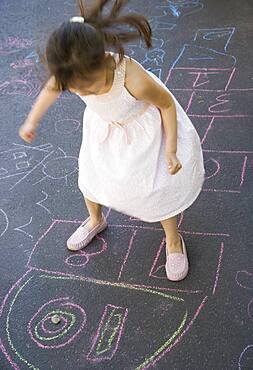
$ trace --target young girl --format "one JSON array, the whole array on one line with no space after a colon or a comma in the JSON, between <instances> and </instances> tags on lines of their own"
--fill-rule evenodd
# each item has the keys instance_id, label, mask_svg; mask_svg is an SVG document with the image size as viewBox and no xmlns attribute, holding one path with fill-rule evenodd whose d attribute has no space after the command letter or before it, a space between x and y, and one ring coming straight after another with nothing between
<instances>
[{"instance_id":1,"label":"young girl","mask_svg":"<svg viewBox=\"0 0 253 370\"><path fill-rule=\"evenodd\" d=\"M67 242L68 250L78 250L86 246L96 235L108 226L101 209L103 205L125 214L136 217L146 222L161 222L166 236L166 273L169 280L180 281L187 275L189 267L185 243L177 228L177 215L189 207L196 199L201 191L205 174L202 151L199 137L192 123L174 96L156 75L144 69L141 64L125 55L122 42L142 37L147 47L151 47L151 28L146 18L139 14L117 15L127 0L116 0L109 14L103 17L102 12L107 0L98 0L88 11L79 0L80 17L73 17L54 31L48 39L44 59L50 75L26 120L19 130L20 136L29 143L34 139L38 123L43 115L63 90L67 90L76 94L86 103L83 119L83 136L79 156L79 170L78 185L82 193L90 216L77 229ZM128 32L116 30L116 26L124 23L136 29ZM105 51L106 44L113 46L118 52Z\"/></svg>"}]
</instances>

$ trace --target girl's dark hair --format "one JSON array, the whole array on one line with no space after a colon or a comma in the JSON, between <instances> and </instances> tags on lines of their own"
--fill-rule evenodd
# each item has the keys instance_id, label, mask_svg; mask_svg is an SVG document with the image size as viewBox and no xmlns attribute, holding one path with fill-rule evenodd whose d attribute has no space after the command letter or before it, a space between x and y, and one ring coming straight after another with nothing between
<instances>
[{"instance_id":1,"label":"girl's dark hair","mask_svg":"<svg viewBox=\"0 0 253 370\"><path fill-rule=\"evenodd\" d=\"M104 6L111 0L96 0L91 8L86 8L81 0L77 0L80 12L80 16L84 17L84 23L65 21L55 30L49 36L44 54L39 53L41 62L45 65L50 75L55 77L56 86L59 91L64 91L76 78L80 78L90 81L92 73L99 70L105 62L105 46L108 45L113 47L119 55L119 62L121 62L124 56L124 50L123 43L132 40L140 38L144 39L145 43L148 48L152 47L151 36L152 38L152 31L148 21L144 16L136 13L131 13L119 15L120 10L130 0L115 0L111 10L108 15L102 15ZM135 30L124 31L116 28L123 25L125 25L135 28Z\"/></svg>"}]
</instances>

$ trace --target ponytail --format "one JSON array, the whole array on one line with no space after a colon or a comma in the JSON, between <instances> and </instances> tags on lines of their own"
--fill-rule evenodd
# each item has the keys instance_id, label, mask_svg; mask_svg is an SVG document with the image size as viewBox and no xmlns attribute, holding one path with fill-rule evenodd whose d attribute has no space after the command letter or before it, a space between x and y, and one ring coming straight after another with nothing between
<instances>
[{"instance_id":1,"label":"ponytail","mask_svg":"<svg viewBox=\"0 0 253 370\"><path fill-rule=\"evenodd\" d=\"M112 8L108 15L103 15L104 6L111 0L96 0L94 4L89 9L84 5L82 0L77 0L81 18L67 20L51 33L47 41L45 52L44 54L39 53L41 62L45 65L49 75L55 77L57 89L61 91L67 90L72 83L78 79L93 80L92 74L104 66L106 56L105 52L108 46L112 47L119 55L119 63L124 59L124 43L136 39L142 38L148 48L152 47L151 39L152 33L150 25L145 17L136 13L128 13L124 15L119 15L120 11L129 0L114 0ZM126 26L133 29L124 31L121 26Z\"/></svg>"},{"instance_id":2,"label":"ponytail","mask_svg":"<svg viewBox=\"0 0 253 370\"><path fill-rule=\"evenodd\" d=\"M129 0L115 0L111 10L108 15L102 15L104 6L112 0L96 0L94 5L91 7L86 9L82 0L78 0L79 11L85 22L87 22L93 26L103 35L104 43L109 45L116 49L120 57L120 62L124 56L124 50L123 43L141 38L143 39L148 49L152 47L152 31L148 21L144 16L136 13L130 13L123 15L119 15L121 10ZM127 25L136 29L132 31L117 31L116 26Z\"/></svg>"}]
</instances>

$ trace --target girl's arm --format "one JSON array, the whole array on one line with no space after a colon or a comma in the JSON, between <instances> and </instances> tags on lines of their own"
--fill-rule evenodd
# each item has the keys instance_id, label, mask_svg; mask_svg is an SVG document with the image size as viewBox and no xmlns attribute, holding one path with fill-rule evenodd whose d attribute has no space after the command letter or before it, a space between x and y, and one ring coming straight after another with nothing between
<instances>
[{"instance_id":1,"label":"girl's arm","mask_svg":"<svg viewBox=\"0 0 253 370\"><path fill-rule=\"evenodd\" d=\"M43 116L47 111L49 108L56 100L61 93L61 92L56 89L55 80L54 76L53 76L49 78L49 79L35 101L31 110L27 117L26 122L27 122L35 128L39 125L39 122Z\"/></svg>"},{"instance_id":2,"label":"girl's arm","mask_svg":"<svg viewBox=\"0 0 253 370\"><path fill-rule=\"evenodd\" d=\"M173 99L169 92L165 89L149 75L145 69L133 59L129 61L127 57L126 80L126 86L130 93L137 99L142 100L154 105L159 109L166 137L166 158L168 162L168 167L171 174L175 174L180 170L182 166L177 157L176 158L177 146L177 122L176 107Z\"/></svg>"},{"instance_id":3,"label":"girl's arm","mask_svg":"<svg viewBox=\"0 0 253 370\"><path fill-rule=\"evenodd\" d=\"M55 79L52 75L49 79L35 101L32 108L25 121L21 126L19 130L19 134L22 139L30 143L34 140L36 134L36 130L42 117L59 96L61 92L56 89Z\"/></svg>"}]
</instances>

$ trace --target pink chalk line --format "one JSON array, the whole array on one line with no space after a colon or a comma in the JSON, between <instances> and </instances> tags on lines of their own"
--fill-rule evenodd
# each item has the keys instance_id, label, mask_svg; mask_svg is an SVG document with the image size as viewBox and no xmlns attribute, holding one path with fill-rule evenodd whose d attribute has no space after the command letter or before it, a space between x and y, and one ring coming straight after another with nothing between
<instances>
[{"instance_id":1,"label":"pink chalk line","mask_svg":"<svg viewBox=\"0 0 253 370\"><path fill-rule=\"evenodd\" d=\"M51 228L55 225L56 221L57 220L54 220L47 230L44 232L35 244L32 250L27 263L26 267L30 267L29 266L31 259L31 257L34 252L34 251L39 243L41 239L43 239L45 235L49 232Z\"/></svg>"},{"instance_id":2,"label":"pink chalk line","mask_svg":"<svg viewBox=\"0 0 253 370\"><path fill-rule=\"evenodd\" d=\"M0 338L0 348L8 361L15 370L20 370L20 369L17 365L11 358L7 352L7 351L4 346Z\"/></svg>"},{"instance_id":3,"label":"pink chalk line","mask_svg":"<svg viewBox=\"0 0 253 370\"><path fill-rule=\"evenodd\" d=\"M245 156L242 169L241 178L240 186L242 186L244 182L245 174L246 170L246 166L248 157L246 156Z\"/></svg>"},{"instance_id":4,"label":"pink chalk line","mask_svg":"<svg viewBox=\"0 0 253 370\"><path fill-rule=\"evenodd\" d=\"M192 91L194 90L196 92L224 92L224 89L208 89L192 88L170 88L170 90L177 91Z\"/></svg>"},{"instance_id":5,"label":"pink chalk line","mask_svg":"<svg viewBox=\"0 0 253 370\"><path fill-rule=\"evenodd\" d=\"M165 243L165 239L167 238L163 237L160 244L159 248L157 252L154 260L149 273L149 277L153 277L153 272L155 265L156 265L160 255Z\"/></svg>"},{"instance_id":6,"label":"pink chalk line","mask_svg":"<svg viewBox=\"0 0 253 370\"><path fill-rule=\"evenodd\" d=\"M204 306L207 300L208 296L206 296L201 303L194 315L192 319L189 323L185 329L177 338L174 342L173 344L172 344L164 351L152 362L145 367L144 369L146 369L153 365L158 361L166 354L170 352L174 346L175 346L180 342L182 338L191 327L199 314L201 310Z\"/></svg>"},{"instance_id":7,"label":"pink chalk line","mask_svg":"<svg viewBox=\"0 0 253 370\"><path fill-rule=\"evenodd\" d=\"M205 233L197 232L183 231L179 231L182 233L194 235L209 236L221 236L230 237L230 234L220 233Z\"/></svg>"},{"instance_id":8,"label":"pink chalk line","mask_svg":"<svg viewBox=\"0 0 253 370\"><path fill-rule=\"evenodd\" d=\"M120 270L118 277L118 281L121 277L123 269L125 266L127 260L130 253L131 248L133 243L133 241L137 232L137 231L136 229L133 233L133 234L130 240L128 249L126 255L122 264Z\"/></svg>"},{"instance_id":9,"label":"pink chalk line","mask_svg":"<svg viewBox=\"0 0 253 370\"><path fill-rule=\"evenodd\" d=\"M165 86L166 85L170 77L171 73L173 69L172 67L169 71L167 76L164 82Z\"/></svg>"},{"instance_id":10,"label":"pink chalk line","mask_svg":"<svg viewBox=\"0 0 253 370\"><path fill-rule=\"evenodd\" d=\"M188 113L188 111L191 105L193 98L193 97L195 93L195 91L193 91L191 95L187 106L185 110L186 113Z\"/></svg>"},{"instance_id":11,"label":"pink chalk line","mask_svg":"<svg viewBox=\"0 0 253 370\"><path fill-rule=\"evenodd\" d=\"M0 309L0 316L2 315L3 311L5 305L7 300L15 288L20 285L20 283L24 277L30 273L31 269L29 269L14 283L5 296L2 302ZM0 348L5 356L6 358L15 370L19 370L20 369L16 364L11 358L7 352L0 338Z\"/></svg>"},{"instance_id":12,"label":"pink chalk line","mask_svg":"<svg viewBox=\"0 0 253 370\"><path fill-rule=\"evenodd\" d=\"M147 230L158 231L164 231L164 229L160 227L152 227L139 225L129 225L115 224L111 224L107 226L109 227L124 228L132 229L131 228ZM197 235L210 236L229 236L229 234L214 233L196 232L195 232L180 230L180 232L187 234ZM59 222L80 223L84 221L77 221L59 220L53 220ZM46 234L48 231L45 232L45 233ZM38 243L39 242L35 243L38 244ZM33 251L35 249L34 247Z\"/></svg>"},{"instance_id":13,"label":"pink chalk line","mask_svg":"<svg viewBox=\"0 0 253 370\"><path fill-rule=\"evenodd\" d=\"M208 236L225 236L229 237L230 236L229 234L217 233L194 232L190 231L178 230L181 232L187 234L195 235ZM156 227L150 227L131 225L110 225L110 227L116 227L129 228L133 228L144 229L160 231L164 231L163 228L158 228L160 227L154 228Z\"/></svg>"},{"instance_id":14,"label":"pink chalk line","mask_svg":"<svg viewBox=\"0 0 253 370\"><path fill-rule=\"evenodd\" d=\"M69 273L64 273L57 271L52 271L35 267L34 266L33 270L38 271L45 273L58 276L70 277L71 278L82 281L92 282L95 284L101 284L120 287L120 286L124 287L128 287L129 289L134 288L144 288L158 290L165 291L169 291L187 293L203 293L203 291L199 290L186 290L163 287L146 285L140 284L129 284L131 283L120 281L122 282L116 282L105 280L101 280L90 277L84 277L76 275Z\"/></svg>"},{"instance_id":15,"label":"pink chalk line","mask_svg":"<svg viewBox=\"0 0 253 370\"><path fill-rule=\"evenodd\" d=\"M191 91L195 90L196 93L197 92L223 92L226 90L222 89L205 89L195 88L194 90L193 86L192 88L170 88L170 90L177 91ZM237 89L229 89L226 91L253 91L253 88L241 89L243 88L239 88Z\"/></svg>"},{"instance_id":16,"label":"pink chalk line","mask_svg":"<svg viewBox=\"0 0 253 370\"><path fill-rule=\"evenodd\" d=\"M253 88L232 88L234 89L229 89L229 91L253 91Z\"/></svg>"},{"instance_id":17,"label":"pink chalk line","mask_svg":"<svg viewBox=\"0 0 253 370\"><path fill-rule=\"evenodd\" d=\"M214 294L216 289L219 276L220 269L222 256L223 256L224 247L224 243L222 242L221 244L220 253L218 261L218 264L216 274L215 281L213 289L213 296Z\"/></svg>"},{"instance_id":18,"label":"pink chalk line","mask_svg":"<svg viewBox=\"0 0 253 370\"><path fill-rule=\"evenodd\" d=\"M253 151L237 151L221 150L217 150L207 149L203 149L204 152L220 153L229 154L249 154L253 153Z\"/></svg>"},{"instance_id":19,"label":"pink chalk line","mask_svg":"<svg viewBox=\"0 0 253 370\"><path fill-rule=\"evenodd\" d=\"M236 190L230 190L214 189L202 189L202 191L209 192L218 192L233 193L240 193L240 191Z\"/></svg>"},{"instance_id":20,"label":"pink chalk line","mask_svg":"<svg viewBox=\"0 0 253 370\"><path fill-rule=\"evenodd\" d=\"M81 223L85 220L71 220L55 219L51 219L54 221L61 223L61 222L74 223ZM111 208L109 208L106 213L105 216L106 220L107 219L111 211Z\"/></svg>"},{"instance_id":21,"label":"pink chalk line","mask_svg":"<svg viewBox=\"0 0 253 370\"><path fill-rule=\"evenodd\" d=\"M216 110L212 109L214 108L221 105L228 103L229 103L229 100L221 100L219 99L227 95L230 95L230 93L224 93L226 94L222 94L216 97L216 101L218 101L218 103L212 104L212 105L208 107L208 112L215 114L219 113L223 113L227 112L231 110L230 108L222 110Z\"/></svg>"},{"instance_id":22,"label":"pink chalk line","mask_svg":"<svg viewBox=\"0 0 253 370\"><path fill-rule=\"evenodd\" d=\"M32 269L27 270L15 283L14 283L5 296L0 308L0 317L2 314L2 312L8 298L13 290L18 286L19 286L20 283L25 276L29 274Z\"/></svg>"},{"instance_id":23,"label":"pink chalk line","mask_svg":"<svg viewBox=\"0 0 253 370\"><path fill-rule=\"evenodd\" d=\"M234 75L236 68L234 68L231 73L228 81L225 87L225 91L227 91L228 88L233 76L234 76Z\"/></svg>"},{"instance_id":24,"label":"pink chalk line","mask_svg":"<svg viewBox=\"0 0 253 370\"><path fill-rule=\"evenodd\" d=\"M201 142L201 146L203 144L206 139L208 133L211 128L212 128L213 122L215 118L216 117L212 117L212 118L205 133L203 138Z\"/></svg>"},{"instance_id":25,"label":"pink chalk line","mask_svg":"<svg viewBox=\"0 0 253 370\"><path fill-rule=\"evenodd\" d=\"M225 115L214 114L210 115L206 114L202 115L188 113L188 116L194 117L205 118L211 117L222 118L238 118L253 117L253 115L229 115L223 114Z\"/></svg>"},{"instance_id":26,"label":"pink chalk line","mask_svg":"<svg viewBox=\"0 0 253 370\"><path fill-rule=\"evenodd\" d=\"M193 88L197 88L202 85L206 84L210 82L210 80L202 82L203 83L199 83L197 84L198 81L203 74L206 76L207 76L207 74L205 71L204 73L197 71L195 72L194 70L193 72L189 72L189 74L194 74L192 75L196 74L196 78L195 81L194 81L192 86ZM212 74L216 74L216 72L211 72L211 74L214 73Z\"/></svg>"},{"instance_id":27,"label":"pink chalk line","mask_svg":"<svg viewBox=\"0 0 253 370\"><path fill-rule=\"evenodd\" d=\"M174 69L174 70L178 69L189 70L201 70L210 71L208 70L213 71L211 70L220 71L231 71L231 68L210 68L202 67L204 68L196 67L176 67L172 69Z\"/></svg>"},{"instance_id":28,"label":"pink chalk line","mask_svg":"<svg viewBox=\"0 0 253 370\"><path fill-rule=\"evenodd\" d=\"M214 158L210 158L210 160L212 160L217 166L217 168L215 172L209 176L206 177L206 180L216 176L219 172L220 170L220 163L216 160Z\"/></svg>"}]
</instances>

